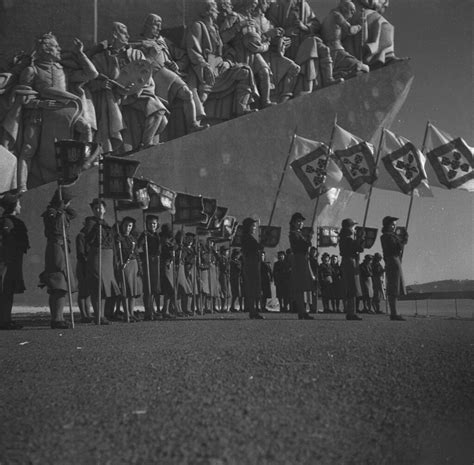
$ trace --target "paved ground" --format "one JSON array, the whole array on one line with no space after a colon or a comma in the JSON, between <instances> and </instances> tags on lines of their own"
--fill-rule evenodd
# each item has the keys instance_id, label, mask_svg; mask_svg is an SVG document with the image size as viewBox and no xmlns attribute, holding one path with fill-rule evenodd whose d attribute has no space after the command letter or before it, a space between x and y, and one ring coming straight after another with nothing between
<instances>
[{"instance_id":1,"label":"paved ground","mask_svg":"<svg viewBox=\"0 0 474 465\"><path fill-rule=\"evenodd\" d=\"M110 326L78 325L74 331L52 331L47 326L47 320L35 315L25 330L0 333L0 464L95 465L141 464L214 465L300 465L401 465L474 464L474 320L408 318L406 322L390 322L386 316L366 316L362 322L345 322L340 315L318 315L316 321L297 321L293 315L272 314L264 321L250 321L243 315L208 316L189 320L127 324L117 323Z\"/></svg>"}]
</instances>

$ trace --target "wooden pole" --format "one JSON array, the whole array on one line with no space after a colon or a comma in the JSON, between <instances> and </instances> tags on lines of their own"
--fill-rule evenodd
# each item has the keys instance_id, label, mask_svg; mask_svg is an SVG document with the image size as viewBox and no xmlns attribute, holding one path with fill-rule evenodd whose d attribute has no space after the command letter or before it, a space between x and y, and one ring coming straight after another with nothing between
<instances>
[{"instance_id":1,"label":"wooden pole","mask_svg":"<svg viewBox=\"0 0 474 465\"><path fill-rule=\"evenodd\" d=\"M148 245L147 232L146 215L144 210L142 210L143 225L144 231L144 240L145 254L145 258L147 277L147 284L148 296L150 300L148 304L151 305L151 310L152 314L150 316L153 320L153 295L151 289L150 265L149 258L149 252ZM159 301L158 306L159 308Z\"/></svg>"},{"instance_id":2,"label":"wooden pole","mask_svg":"<svg viewBox=\"0 0 474 465\"><path fill-rule=\"evenodd\" d=\"M95 45L98 41L98 0L94 0L93 21L93 39Z\"/></svg>"},{"instance_id":3,"label":"wooden pole","mask_svg":"<svg viewBox=\"0 0 474 465\"><path fill-rule=\"evenodd\" d=\"M276 206L277 202L281 189L287 170L288 165L290 160L292 151L294 144L295 139L297 130L297 126L296 125L295 130L291 142L287 157L281 174L280 180L275 197L272 208L268 224L268 226L271 226Z\"/></svg>"},{"instance_id":4,"label":"wooden pole","mask_svg":"<svg viewBox=\"0 0 474 465\"><path fill-rule=\"evenodd\" d=\"M124 264L122 246L119 238L122 232L120 230L118 222L118 217L116 201L115 199L113 202L115 223L117 235L117 242L119 253L119 262L121 273L122 286L122 290L123 296L122 301L124 308L125 320L128 324L130 321L130 316L126 294L126 282L124 268Z\"/></svg>"},{"instance_id":5,"label":"wooden pole","mask_svg":"<svg viewBox=\"0 0 474 465\"><path fill-rule=\"evenodd\" d=\"M68 293L71 323L71 328L74 329L75 325L74 326L73 304L72 300L71 279L70 270L69 253L69 249L67 239L65 219L66 214L65 209L61 213L61 219L63 242L63 248L65 256L67 289ZM59 199L61 203L63 199L62 192L62 186L58 181L58 187Z\"/></svg>"},{"instance_id":6,"label":"wooden pole","mask_svg":"<svg viewBox=\"0 0 474 465\"><path fill-rule=\"evenodd\" d=\"M385 130L382 126L379 142L376 158L373 176L375 178L378 164L379 162L382 144L383 143L384 133ZM375 181L375 179L374 179L370 185L368 198L367 200L366 207L364 215L363 224L363 228L365 228L368 215L369 208L373 189L373 185Z\"/></svg>"}]
</instances>

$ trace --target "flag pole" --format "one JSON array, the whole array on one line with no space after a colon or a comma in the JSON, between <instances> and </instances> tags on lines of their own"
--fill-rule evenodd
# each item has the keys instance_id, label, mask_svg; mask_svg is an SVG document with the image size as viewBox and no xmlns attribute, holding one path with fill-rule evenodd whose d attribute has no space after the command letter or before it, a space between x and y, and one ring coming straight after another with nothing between
<instances>
[{"instance_id":1,"label":"flag pole","mask_svg":"<svg viewBox=\"0 0 474 465\"><path fill-rule=\"evenodd\" d=\"M146 215L145 210L142 210L142 214L144 233L145 260L146 265L147 275L148 296L149 300L148 304L151 308L151 313L150 318L153 319L153 295L151 289L151 285L150 268L148 242L147 236L147 232ZM159 308L159 301L157 307Z\"/></svg>"},{"instance_id":2,"label":"flag pole","mask_svg":"<svg viewBox=\"0 0 474 465\"><path fill-rule=\"evenodd\" d=\"M71 280L70 270L69 253L69 249L67 239L65 220L65 215L66 213L65 208L61 213L62 232L63 240L63 245L65 257L66 273L67 287L69 303L71 323L71 327L73 330L75 326L74 322L73 307L72 297ZM61 203L63 200L62 187L58 180L58 187L59 199Z\"/></svg>"},{"instance_id":3,"label":"flag pole","mask_svg":"<svg viewBox=\"0 0 474 465\"><path fill-rule=\"evenodd\" d=\"M294 131L286 160L281 175L280 180L275 197L272 208L268 224L268 226L271 226L277 202L283 182L286 174L292 151L294 144L295 139L297 130L297 126L296 126Z\"/></svg>"},{"instance_id":4,"label":"flag pole","mask_svg":"<svg viewBox=\"0 0 474 465\"><path fill-rule=\"evenodd\" d=\"M333 125L330 137L329 146L327 147L327 151L325 165L327 170L327 166L332 150L333 143L335 131L337 123L337 114L335 114L334 122ZM317 230L314 226L316 221L318 205L319 205L319 199L321 194L316 197L318 198L317 199L316 204L313 212L312 225L313 229Z\"/></svg>"},{"instance_id":5,"label":"flag pole","mask_svg":"<svg viewBox=\"0 0 474 465\"><path fill-rule=\"evenodd\" d=\"M125 316L125 320L128 324L130 321L130 316L126 294L126 283L124 267L124 261L123 256L122 245L120 241L120 236L122 233L120 230L118 222L118 217L116 200L114 198L113 202L114 212L115 224L117 235L117 242L119 254L119 263L121 272L122 288L122 294L123 292L122 300Z\"/></svg>"},{"instance_id":6,"label":"flag pole","mask_svg":"<svg viewBox=\"0 0 474 465\"><path fill-rule=\"evenodd\" d=\"M414 188L411 192L410 199L409 208L408 210L406 223L405 227L408 232L409 219L410 220L413 203L414 195ZM422 148L421 150L423 155L426 149L426 143L428 132L429 127L431 123L428 121L426 125L424 136L422 144Z\"/></svg>"},{"instance_id":7,"label":"flag pole","mask_svg":"<svg viewBox=\"0 0 474 465\"><path fill-rule=\"evenodd\" d=\"M368 215L369 208L373 189L373 185L375 181L376 171L377 173L377 167L379 162L382 145L383 140L385 131L385 127L382 127L379 142L377 153L374 170L372 183L370 184L369 193L366 205L365 214L364 212L363 226L361 227L365 228Z\"/></svg>"},{"instance_id":8,"label":"flag pole","mask_svg":"<svg viewBox=\"0 0 474 465\"><path fill-rule=\"evenodd\" d=\"M101 325L102 302L102 218L99 217L99 227L98 260L98 268L99 266L98 275L98 298L96 320L96 324ZM98 179L99 183L99 208L101 209L101 204L103 196L103 155L100 155L99 162L99 175Z\"/></svg>"}]
</instances>

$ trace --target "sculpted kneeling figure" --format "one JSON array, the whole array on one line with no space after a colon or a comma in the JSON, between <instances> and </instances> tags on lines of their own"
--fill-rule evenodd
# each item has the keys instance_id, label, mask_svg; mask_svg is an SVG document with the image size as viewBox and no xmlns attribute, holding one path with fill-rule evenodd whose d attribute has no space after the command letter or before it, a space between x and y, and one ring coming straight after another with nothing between
<instances>
[{"instance_id":1,"label":"sculpted kneeling figure","mask_svg":"<svg viewBox=\"0 0 474 465\"><path fill-rule=\"evenodd\" d=\"M252 111L249 107L249 103L252 96L257 94L252 71L249 66L238 64L223 58L223 43L216 24L218 13L216 2L212 0L201 0L201 10L200 19L190 26L186 38L186 46L191 65L188 82L191 88L195 89L206 111L208 117L224 120L243 115Z\"/></svg>"},{"instance_id":2,"label":"sculpted kneeling figure","mask_svg":"<svg viewBox=\"0 0 474 465\"><path fill-rule=\"evenodd\" d=\"M146 18L141 35L144 39L141 43L140 47L147 59L153 65L153 77L155 85L155 92L158 97L167 101L173 114L173 104L179 101L182 105L185 118L185 129L184 134L172 134L177 136L203 129L208 126L202 126L197 120L197 116L196 107L192 92L182 77L180 68L174 59L173 52L176 47L161 35L162 23L162 18L155 14L149 14Z\"/></svg>"},{"instance_id":3,"label":"sculpted kneeling figure","mask_svg":"<svg viewBox=\"0 0 474 465\"><path fill-rule=\"evenodd\" d=\"M97 137L97 142L101 143L104 152L112 151L119 152L148 147L158 143L159 134L163 131L167 123L167 109L155 94L155 87L151 73L151 65L145 61L145 56L142 51L130 47L128 28L123 24L115 21L112 26L112 38L110 42L105 41L98 44L88 53L99 72L99 78L91 83L91 89L97 113L98 126ZM136 80L128 86L121 85L121 75L125 72ZM149 77L145 79L147 68L149 68Z\"/></svg>"}]
</instances>

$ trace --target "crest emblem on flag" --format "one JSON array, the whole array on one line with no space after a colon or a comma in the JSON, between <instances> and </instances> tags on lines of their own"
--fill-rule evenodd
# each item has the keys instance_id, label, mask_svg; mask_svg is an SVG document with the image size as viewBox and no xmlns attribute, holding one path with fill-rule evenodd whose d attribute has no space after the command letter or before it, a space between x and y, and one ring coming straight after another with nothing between
<instances>
[{"instance_id":1,"label":"crest emblem on flag","mask_svg":"<svg viewBox=\"0 0 474 465\"><path fill-rule=\"evenodd\" d=\"M376 167L371 147L364 141L343 150L336 150L335 155L339 162L339 166L344 176L354 191L356 191L364 184L372 184L376 178Z\"/></svg>"},{"instance_id":2,"label":"crest emblem on flag","mask_svg":"<svg viewBox=\"0 0 474 465\"><path fill-rule=\"evenodd\" d=\"M438 178L440 183L450 189L457 188L461 186L468 181L474 179L474 164L472 152L466 144L461 138L456 138L443 145L439 146L427 153L427 157L431 164Z\"/></svg>"},{"instance_id":3,"label":"crest emblem on flag","mask_svg":"<svg viewBox=\"0 0 474 465\"><path fill-rule=\"evenodd\" d=\"M327 189L324 183L326 179L328 159L328 148L323 143L320 147L304 156L300 157L291 163L291 166L299 180L300 180L311 199L315 198L327 191Z\"/></svg>"},{"instance_id":4,"label":"crest emblem on flag","mask_svg":"<svg viewBox=\"0 0 474 465\"><path fill-rule=\"evenodd\" d=\"M382 157L382 162L386 169L402 192L408 194L422 182L425 178L422 167L420 163L420 159L417 148L412 143L408 142L397 150Z\"/></svg>"}]
</instances>

